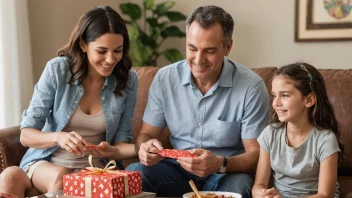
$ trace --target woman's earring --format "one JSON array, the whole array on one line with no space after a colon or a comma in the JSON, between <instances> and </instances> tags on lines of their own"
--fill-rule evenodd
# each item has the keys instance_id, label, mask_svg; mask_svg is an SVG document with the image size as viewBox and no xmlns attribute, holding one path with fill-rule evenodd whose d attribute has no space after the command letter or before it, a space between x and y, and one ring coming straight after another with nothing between
<instances>
[{"instance_id":1,"label":"woman's earring","mask_svg":"<svg viewBox=\"0 0 352 198\"><path fill-rule=\"evenodd\" d=\"M87 54L84 50L83 53L83 58L85 61L87 57L86 53Z\"/></svg>"}]
</instances>

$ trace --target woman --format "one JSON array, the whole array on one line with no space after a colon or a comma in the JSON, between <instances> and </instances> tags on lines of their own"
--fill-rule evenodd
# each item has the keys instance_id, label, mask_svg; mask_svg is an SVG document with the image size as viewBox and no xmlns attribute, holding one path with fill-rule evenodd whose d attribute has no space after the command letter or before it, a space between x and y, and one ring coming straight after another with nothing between
<instances>
[{"instance_id":1,"label":"woman","mask_svg":"<svg viewBox=\"0 0 352 198\"><path fill-rule=\"evenodd\" d=\"M133 116L136 100L138 81L136 73L131 70L132 63L129 54L130 44L127 29L120 15L109 6L99 6L87 12L82 16L72 32L71 37L67 45L58 52L58 56L48 62L40 79L35 87L34 92L29 108L24 111L21 124L21 143L25 146L30 147L21 162L20 167L9 167L0 175L0 192L7 192L21 197L50 192L54 192L62 188L62 176L88 166L87 154L93 154L93 165L104 168L103 158L116 159L120 160L136 156L134 145L127 143L131 141L131 121ZM96 149L91 150L89 144L97 145Z\"/></svg>"}]
</instances>

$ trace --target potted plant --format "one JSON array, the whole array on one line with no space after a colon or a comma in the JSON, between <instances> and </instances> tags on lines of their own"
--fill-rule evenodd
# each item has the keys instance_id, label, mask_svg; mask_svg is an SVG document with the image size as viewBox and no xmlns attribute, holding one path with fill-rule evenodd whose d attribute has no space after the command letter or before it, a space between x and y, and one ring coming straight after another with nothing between
<instances>
[{"instance_id":1,"label":"potted plant","mask_svg":"<svg viewBox=\"0 0 352 198\"><path fill-rule=\"evenodd\" d=\"M157 60L160 56L164 56L169 62L175 62L183 59L183 56L177 48L169 48L162 51L161 52L160 47L167 38L172 37L178 37L180 38L185 37L185 33L172 23L186 20L186 16L179 12L170 10L176 3L172 1L168 1L157 4L155 4L154 0L144 0L142 9L138 4L130 3L121 3L120 8L123 14L127 15L130 19L124 19L128 29L129 33L131 47L130 52L133 62L133 66L157 66ZM141 19L144 19L142 28L138 22Z\"/></svg>"}]
</instances>

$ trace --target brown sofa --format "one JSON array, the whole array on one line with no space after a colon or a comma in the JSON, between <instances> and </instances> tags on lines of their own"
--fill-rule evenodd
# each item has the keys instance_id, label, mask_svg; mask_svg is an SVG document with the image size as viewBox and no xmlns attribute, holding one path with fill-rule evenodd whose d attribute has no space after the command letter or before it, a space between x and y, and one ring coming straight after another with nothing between
<instances>
[{"instance_id":1,"label":"brown sofa","mask_svg":"<svg viewBox=\"0 0 352 198\"><path fill-rule=\"evenodd\" d=\"M327 87L329 98L334 107L337 118L340 123L342 132L341 137L345 145L345 149L344 160L339 167L338 173L339 175L338 179L340 186L341 197L352 197L352 191L350 188L352 185L352 98L352 69L345 70L335 69L321 69L320 71L324 77ZM12 165L18 165L26 149L20 144L19 139L20 130L18 126L0 130L0 173L5 168ZM135 115L133 119L133 141L135 141L141 126L143 113L146 106L148 95L148 90L152 80L159 68L157 67L142 67L138 68L133 68L138 72L139 80L138 97L135 111ZM271 90L271 73L277 69L274 67L268 67L264 68L258 68L252 69L263 78L269 91ZM165 148L171 148L172 146L169 140L169 133L166 128L165 131L160 138ZM132 162L137 161L137 158L123 162L127 165Z\"/></svg>"}]
</instances>

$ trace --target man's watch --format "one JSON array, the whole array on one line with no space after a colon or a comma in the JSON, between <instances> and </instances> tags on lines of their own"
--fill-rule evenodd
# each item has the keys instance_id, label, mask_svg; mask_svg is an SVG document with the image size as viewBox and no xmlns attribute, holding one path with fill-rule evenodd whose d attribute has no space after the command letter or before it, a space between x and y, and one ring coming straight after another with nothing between
<instances>
[{"instance_id":1,"label":"man's watch","mask_svg":"<svg viewBox=\"0 0 352 198\"><path fill-rule=\"evenodd\" d=\"M226 172L227 168L227 159L224 155L223 157L224 159L223 164L220 168L218 172L218 173L222 173L221 174Z\"/></svg>"}]
</instances>

